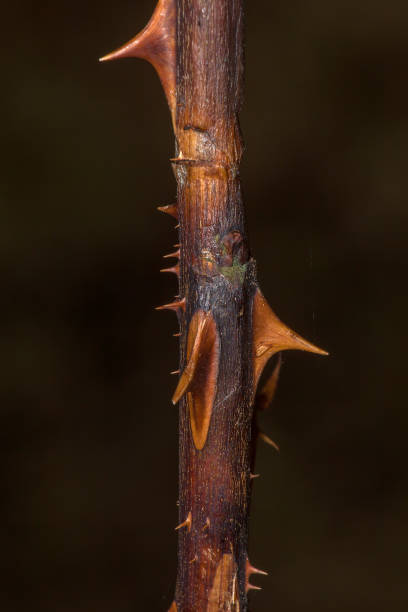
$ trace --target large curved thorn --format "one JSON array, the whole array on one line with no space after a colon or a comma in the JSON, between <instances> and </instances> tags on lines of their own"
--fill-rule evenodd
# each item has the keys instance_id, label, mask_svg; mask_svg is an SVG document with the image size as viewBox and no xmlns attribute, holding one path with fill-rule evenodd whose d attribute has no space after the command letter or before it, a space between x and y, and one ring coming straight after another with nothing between
<instances>
[{"instance_id":1,"label":"large curved thorn","mask_svg":"<svg viewBox=\"0 0 408 612\"><path fill-rule=\"evenodd\" d=\"M259 288L255 294L253 304L253 348L254 370L254 383L256 388L260 376L269 358L278 352L285 350L301 350L322 355L328 355L328 353L299 336L282 322L271 309Z\"/></svg>"},{"instance_id":2,"label":"large curved thorn","mask_svg":"<svg viewBox=\"0 0 408 612\"><path fill-rule=\"evenodd\" d=\"M176 51L175 47L176 25L176 0L159 0L156 8L147 26L135 37L114 51L100 58L101 62L128 57L135 57L145 59L151 63L157 71L167 98L170 109L173 115L175 108L176 70Z\"/></svg>"}]
</instances>

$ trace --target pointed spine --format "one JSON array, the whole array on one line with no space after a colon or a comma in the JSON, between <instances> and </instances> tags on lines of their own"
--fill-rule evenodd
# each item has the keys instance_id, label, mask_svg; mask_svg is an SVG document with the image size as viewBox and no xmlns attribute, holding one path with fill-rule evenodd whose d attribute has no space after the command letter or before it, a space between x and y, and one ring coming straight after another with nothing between
<instances>
[{"instance_id":1,"label":"pointed spine","mask_svg":"<svg viewBox=\"0 0 408 612\"><path fill-rule=\"evenodd\" d=\"M187 364L182 374L172 399L175 405L187 391L188 393L187 400L189 409L192 435L195 447L200 450L204 447L207 437L215 396L218 371L219 351L219 340L215 322L211 313L199 310L192 317L189 328L187 344Z\"/></svg>"},{"instance_id":2,"label":"pointed spine","mask_svg":"<svg viewBox=\"0 0 408 612\"><path fill-rule=\"evenodd\" d=\"M163 258L180 258L180 249L178 249L178 250L172 253L164 255Z\"/></svg>"},{"instance_id":3,"label":"pointed spine","mask_svg":"<svg viewBox=\"0 0 408 612\"><path fill-rule=\"evenodd\" d=\"M267 444L274 448L277 452L280 452L280 447L268 436L263 432L259 430L258 433L258 437Z\"/></svg>"},{"instance_id":4,"label":"pointed spine","mask_svg":"<svg viewBox=\"0 0 408 612\"><path fill-rule=\"evenodd\" d=\"M160 272L163 273L172 273L176 275L178 277L180 277L180 268L179 264L177 264L174 266L169 268L161 269Z\"/></svg>"},{"instance_id":5,"label":"pointed spine","mask_svg":"<svg viewBox=\"0 0 408 612\"><path fill-rule=\"evenodd\" d=\"M255 293L253 304L253 349L254 371L254 390L255 390L262 372L268 360L276 353L285 350L301 350L322 355L328 355L328 353L309 342L298 335L285 325L275 314L270 307L259 289Z\"/></svg>"},{"instance_id":6,"label":"pointed spine","mask_svg":"<svg viewBox=\"0 0 408 612\"><path fill-rule=\"evenodd\" d=\"M186 392L192 384L199 363L200 351L207 324L211 317L210 313L206 313L203 311L198 311L193 317L190 324L190 328L188 336L188 341L189 345L188 352L188 362L183 372L172 399L173 404L176 404Z\"/></svg>"},{"instance_id":7,"label":"pointed spine","mask_svg":"<svg viewBox=\"0 0 408 612\"><path fill-rule=\"evenodd\" d=\"M161 206L156 209L159 210L159 211L169 215L175 218L176 219L178 219L178 208L176 204L172 204L172 205Z\"/></svg>"},{"instance_id":8,"label":"pointed spine","mask_svg":"<svg viewBox=\"0 0 408 612\"><path fill-rule=\"evenodd\" d=\"M179 310L185 311L185 298L181 299L161 306L159 306L154 309L159 310L171 310L176 312L181 311Z\"/></svg>"},{"instance_id":9,"label":"pointed spine","mask_svg":"<svg viewBox=\"0 0 408 612\"><path fill-rule=\"evenodd\" d=\"M190 511L185 521L184 521L175 528L176 531L186 527L188 532L192 531L191 530L192 522L192 516L191 511Z\"/></svg>"},{"instance_id":10,"label":"pointed spine","mask_svg":"<svg viewBox=\"0 0 408 612\"><path fill-rule=\"evenodd\" d=\"M249 580L251 575L253 574L257 574L267 576L267 572L258 569L254 567L250 564L249 559L247 559L246 564L246 592L248 593L249 590L262 590L261 587L250 584Z\"/></svg>"},{"instance_id":11,"label":"pointed spine","mask_svg":"<svg viewBox=\"0 0 408 612\"><path fill-rule=\"evenodd\" d=\"M150 62L156 70L161 81L173 118L175 113L176 73L176 0L159 0L156 8L147 26L137 35L118 49L99 59L103 62L121 58L132 57L144 59Z\"/></svg>"}]
</instances>

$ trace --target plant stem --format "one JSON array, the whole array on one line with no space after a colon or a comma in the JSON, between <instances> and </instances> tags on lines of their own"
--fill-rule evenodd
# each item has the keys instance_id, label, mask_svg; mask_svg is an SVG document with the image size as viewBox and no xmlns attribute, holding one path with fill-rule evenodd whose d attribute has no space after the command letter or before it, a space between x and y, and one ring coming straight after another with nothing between
<instances>
[{"instance_id":1,"label":"plant stem","mask_svg":"<svg viewBox=\"0 0 408 612\"><path fill-rule=\"evenodd\" d=\"M172 401L179 404L179 486L178 569L175 599L170 610L181 612L247 611L247 592L254 587L248 582L251 573L263 573L251 566L248 560L248 525L253 466L258 431L254 418L254 402L257 383L268 358L281 350L296 349L325 353L289 330L271 310L257 286L255 260L250 256L239 175L242 146L238 117L241 101L243 69L243 0L160 0L149 25L134 39L104 59L130 56L147 58L158 71L171 111L176 140L176 156L172 161L177 184L177 206L160 208L179 219L180 248L174 255L180 262L168 270L180 277L180 297L162 308L176 310L180 324L180 379ZM263 406L269 402L276 386L276 370L261 394Z\"/></svg>"}]
</instances>

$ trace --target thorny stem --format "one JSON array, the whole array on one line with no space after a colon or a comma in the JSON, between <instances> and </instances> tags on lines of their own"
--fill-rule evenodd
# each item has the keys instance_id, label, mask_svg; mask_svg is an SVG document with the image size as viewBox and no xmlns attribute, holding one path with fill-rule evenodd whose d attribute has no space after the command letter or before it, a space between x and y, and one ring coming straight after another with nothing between
<instances>
[{"instance_id":1,"label":"thorny stem","mask_svg":"<svg viewBox=\"0 0 408 612\"><path fill-rule=\"evenodd\" d=\"M242 145L238 119L241 100L243 67L243 0L160 0L147 27L126 45L104 58L141 57L151 62L159 74L170 108L176 140L176 157L171 160L177 182L177 205L160 208L178 219L180 249L171 255L180 261L167 270L180 278L179 299L160 308L176 310L180 324L180 378L172 401L179 404L179 479L178 574L172 612L209 612L224 611L245 612L248 608L247 593L256 587L249 583L250 574L261 573L248 562L248 517L253 476L251 472L258 432L254 418L254 402L257 385L264 366L271 356L285 349L297 349L324 354L321 350L299 337L282 323L269 307L257 284L255 259L251 258L246 230L239 174ZM276 368L260 395L260 405L266 406L273 396L278 372Z\"/></svg>"}]
</instances>

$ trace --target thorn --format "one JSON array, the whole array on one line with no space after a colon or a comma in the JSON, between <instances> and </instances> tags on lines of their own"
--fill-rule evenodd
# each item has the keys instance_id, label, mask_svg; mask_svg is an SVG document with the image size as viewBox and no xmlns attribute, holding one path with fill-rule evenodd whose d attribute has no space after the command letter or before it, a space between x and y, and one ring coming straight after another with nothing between
<instances>
[{"instance_id":1,"label":"thorn","mask_svg":"<svg viewBox=\"0 0 408 612\"><path fill-rule=\"evenodd\" d=\"M180 374L180 370L174 370L176 371L171 371L170 374L172 375L176 375Z\"/></svg>"},{"instance_id":2,"label":"thorn","mask_svg":"<svg viewBox=\"0 0 408 612\"><path fill-rule=\"evenodd\" d=\"M159 211L170 215L177 219L178 219L178 208L176 204L172 204L172 205L161 206L157 207L157 211L158 209Z\"/></svg>"},{"instance_id":3,"label":"thorn","mask_svg":"<svg viewBox=\"0 0 408 612\"><path fill-rule=\"evenodd\" d=\"M328 353L299 336L285 325L274 313L259 289L255 293L253 304L253 348L255 360L254 367L254 382L256 387L263 369L266 363L271 356L283 350L292 350L296 349L323 355L328 355Z\"/></svg>"},{"instance_id":4,"label":"thorn","mask_svg":"<svg viewBox=\"0 0 408 612\"><path fill-rule=\"evenodd\" d=\"M251 565L248 558L247 557L246 566L246 593L250 590L262 590L261 587L253 585L249 583L249 578L251 574L269 575L265 572L256 568Z\"/></svg>"},{"instance_id":5,"label":"thorn","mask_svg":"<svg viewBox=\"0 0 408 612\"><path fill-rule=\"evenodd\" d=\"M165 310L165 309L169 310L173 310L177 312L177 311L181 309L181 310L185 311L185 298L180 299L182 300L177 301L154 308L157 310Z\"/></svg>"},{"instance_id":6,"label":"thorn","mask_svg":"<svg viewBox=\"0 0 408 612\"><path fill-rule=\"evenodd\" d=\"M211 313L198 310L194 314L190 321L187 340L187 363L181 375L176 389L172 399L173 404L177 403L188 390L189 392L187 398L190 417L191 430L194 443L197 450L201 450L204 446L207 438L216 390L219 360L219 338L215 321Z\"/></svg>"},{"instance_id":7,"label":"thorn","mask_svg":"<svg viewBox=\"0 0 408 612\"><path fill-rule=\"evenodd\" d=\"M177 332L179 333L175 333L174 332L173 337L180 337L181 336L181 332Z\"/></svg>"},{"instance_id":8,"label":"thorn","mask_svg":"<svg viewBox=\"0 0 408 612\"><path fill-rule=\"evenodd\" d=\"M179 259L180 257L180 251L178 248L178 250L172 253L164 255L163 258L175 258Z\"/></svg>"},{"instance_id":9,"label":"thorn","mask_svg":"<svg viewBox=\"0 0 408 612\"><path fill-rule=\"evenodd\" d=\"M176 229L180 228L180 224L178 224L175 226L175 230Z\"/></svg>"},{"instance_id":10,"label":"thorn","mask_svg":"<svg viewBox=\"0 0 408 612\"><path fill-rule=\"evenodd\" d=\"M193 559L190 561L189 560L189 564L191 564L195 563L198 559L197 555L195 555Z\"/></svg>"},{"instance_id":11,"label":"thorn","mask_svg":"<svg viewBox=\"0 0 408 612\"><path fill-rule=\"evenodd\" d=\"M282 361L282 355L283 354L279 353L277 362L270 376L265 384L261 390L257 395L256 400L256 408L259 410L264 410L268 408L272 402L276 392L279 377Z\"/></svg>"},{"instance_id":12,"label":"thorn","mask_svg":"<svg viewBox=\"0 0 408 612\"><path fill-rule=\"evenodd\" d=\"M189 337L190 345L190 353L187 365L184 370L172 399L173 404L176 404L184 394L192 383L202 349L201 344L203 340L205 331L209 320L212 319L211 314L200 310L196 312L195 319L196 325L192 325L190 321Z\"/></svg>"},{"instance_id":13,"label":"thorn","mask_svg":"<svg viewBox=\"0 0 408 612\"><path fill-rule=\"evenodd\" d=\"M187 531L190 532L192 523L192 515L190 510L186 519L186 520L176 527L175 530L178 530L182 528L187 527Z\"/></svg>"},{"instance_id":14,"label":"thorn","mask_svg":"<svg viewBox=\"0 0 408 612\"><path fill-rule=\"evenodd\" d=\"M301 350L327 356L328 353L309 342L298 335L290 329L281 321L278 318L269 306L259 290L254 300L259 302L258 308L262 317L262 322L254 321L255 325L256 349L255 351L256 357L260 357L269 350L274 354L281 350Z\"/></svg>"},{"instance_id":15,"label":"thorn","mask_svg":"<svg viewBox=\"0 0 408 612\"><path fill-rule=\"evenodd\" d=\"M206 522L203 528L202 527L202 531L204 531L210 528L210 521L209 517L207 517Z\"/></svg>"},{"instance_id":16,"label":"thorn","mask_svg":"<svg viewBox=\"0 0 408 612\"><path fill-rule=\"evenodd\" d=\"M268 574L268 572L261 570L258 569L253 566L247 560L247 570L246 568L247 574L248 576L252 574L257 574L267 576Z\"/></svg>"},{"instance_id":17,"label":"thorn","mask_svg":"<svg viewBox=\"0 0 408 612\"><path fill-rule=\"evenodd\" d=\"M179 265L177 265L175 266L170 268L160 269L160 272L163 273L171 273L175 274L179 279L180 275L180 269Z\"/></svg>"},{"instance_id":18,"label":"thorn","mask_svg":"<svg viewBox=\"0 0 408 612\"><path fill-rule=\"evenodd\" d=\"M258 437L262 440L267 444L271 446L278 452L280 452L280 449L278 445L268 436L263 432L262 431L258 431Z\"/></svg>"},{"instance_id":19,"label":"thorn","mask_svg":"<svg viewBox=\"0 0 408 612\"><path fill-rule=\"evenodd\" d=\"M247 592L251 590L255 590L259 591L263 589L262 588L258 586L252 585L251 583L247 583L246 588L246 592L249 593Z\"/></svg>"},{"instance_id":20,"label":"thorn","mask_svg":"<svg viewBox=\"0 0 408 612\"><path fill-rule=\"evenodd\" d=\"M100 58L101 62L128 57L136 57L145 59L153 65L157 72L161 81L171 110L173 115L175 104L176 74L176 52L175 48L176 28L176 4L174 0L159 0L156 8L148 24L138 35L116 50Z\"/></svg>"},{"instance_id":21,"label":"thorn","mask_svg":"<svg viewBox=\"0 0 408 612\"><path fill-rule=\"evenodd\" d=\"M251 480L260 477L260 474L254 474L250 473L250 478Z\"/></svg>"},{"instance_id":22,"label":"thorn","mask_svg":"<svg viewBox=\"0 0 408 612\"><path fill-rule=\"evenodd\" d=\"M162 273L172 273L176 274L176 276L180 277L180 268L179 264L178 264L173 267L168 268L159 270Z\"/></svg>"}]
</instances>

